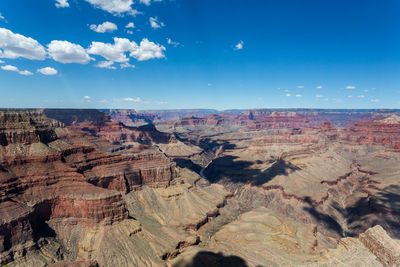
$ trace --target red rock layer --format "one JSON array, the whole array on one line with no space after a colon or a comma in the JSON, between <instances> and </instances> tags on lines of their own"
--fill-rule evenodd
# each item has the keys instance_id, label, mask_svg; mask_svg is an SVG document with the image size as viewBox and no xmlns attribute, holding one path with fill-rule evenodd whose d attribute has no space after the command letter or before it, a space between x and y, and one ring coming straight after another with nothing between
<instances>
[{"instance_id":1,"label":"red rock layer","mask_svg":"<svg viewBox=\"0 0 400 267\"><path fill-rule=\"evenodd\" d=\"M370 111L357 111L303 110L280 111L265 109L258 110L247 110L238 115L230 113L223 113L204 116L182 118L176 121L171 121L168 123L177 127L182 126L200 126L205 125L209 126L230 125L242 127L253 130L270 129L302 128L315 127L320 125L325 122L329 122L336 126L345 127L353 125L355 123L372 118L381 118L385 115Z\"/></svg>"},{"instance_id":2,"label":"red rock layer","mask_svg":"<svg viewBox=\"0 0 400 267\"><path fill-rule=\"evenodd\" d=\"M15 202L7 201L0 203L0 264L4 264L9 262L16 258L24 255L28 251L35 249L35 244L33 238L33 232L32 227L29 221L29 218L33 211L33 209L29 207L17 203Z\"/></svg>"},{"instance_id":3,"label":"red rock layer","mask_svg":"<svg viewBox=\"0 0 400 267\"><path fill-rule=\"evenodd\" d=\"M152 125L148 125L137 127L128 127L117 121L112 122L96 123L88 122L82 123L68 127L74 131L85 132L102 140L110 141L111 143L116 142L133 142L148 143L152 142L161 143L165 143L169 141L170 135L160 132Z\"/></svg>"},{"instance_id":4,"label":"red rock layer","mask_svg":"<svg viewBox=\"0 0 400 267\"><path fill-rule=\"evenodd\" d=\"M29 144L37 142L49 142L54 140L57 138L53 128L51 127L58 123L57 122L50 120L44 116L43 112L34 110L23 112L9 110L0 112L0 145L5 146L11 144Z\"/></svg>"},{"instance_id":5,"label":"red rock layer","mask_svg":"<svg viewBox=\"0 0 400 267\"><path fill-rule=\"evenodd\" d=\"M360 143L363 144L379 144L388 146L396 149L400 149L400 123L385 123L378 121L374 121L372 122L366 122L357 124L344 131L343 139L347 141Z\"/></svg>"},{"instance_id":6,"label":"red rock layer","mask_svg":"<svg viewBox=\"0 0 400 267\"><path fill-rule=\"evenodd\" d=\"M105 155L93 150L92 152L84 155L72 155L65 157L65 161L68 165L77 169L79 173L83 174L89 183L105 188L125 192L136 190L145 185L153 187L166 187L172 179L176 177L175 165L161 153L152 153L132 155L115 155L111 154Z\"/></svg>"},{"instance_id":7,"label":"red rock layer","mask_svg":"<svg viewBox=\"0 0 400 267\"><path fill-rule=\"evenodd\" d=\"M84 114L75 114L72 118L65 113L54 110L51 114L59 117L72 125L62 129L55 128L63 125L47 118L41 111L35 112L18 111L14 112L0 112L0 128L4 138L3 146L17 143L25 146L21 151L29 151L31 147L35 147L35 156L13 150L12 154L7 154L8 148L0 150L1 155L0 160L0 265L9 262L36 247L34 236L39 235L48 220L61 220L65 223L82 225L88 227L100 224L110 224L128 219L128 211L121 193L138 190L143 186L166 187L176 175L174 163L156 149L138 153L128 150L123 153L102 152L96 147L108 143L107 149L114 147L109 143L129 141L149 143L157 141L167 141L169 137L157 131L154 126L136 128L126 127L118 122L104 121L104 113L89 112L89 118L94 116L99 121L87 122ZM52 143L57 149L46 148L40 151L44 144L32 145L41 142L50 142L57 139L56 131L63 133L62 140Z\"/></svg>"},{"instance_id":8,"label":"red rock layer","mask_svg":"<svg viewBox=\"0 0 400 267\"><path fill-rule=\"evenodd\" d=\"M113 121L118 121L122 123L127 126L132 126L143 125L155 122L161 119L156 116L158 115L146 114L140 114L138 113L134 110L107 110L107 112L110 116Z\"/></svg>"},{"instance_id":9,"label":"red rock layer","mask_svg":"<svg viewBox=\"0 0 400 267\"><path fill-rule=\"evenodd\" d=\"M206 126L204 125L211 126L222 126L228 124L235 118L233 115L227 114L213 114L206 117L194 117L182 118L174 122L175 121L170 121L168 124L174 125L176 127L183 126Z\"/></svg>"}]
</instances>

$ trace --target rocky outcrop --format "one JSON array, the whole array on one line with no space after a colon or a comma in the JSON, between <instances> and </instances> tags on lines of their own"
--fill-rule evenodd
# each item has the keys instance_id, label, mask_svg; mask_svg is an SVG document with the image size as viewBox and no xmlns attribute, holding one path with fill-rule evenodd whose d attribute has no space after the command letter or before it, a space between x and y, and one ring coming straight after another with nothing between
<instances>
[{"instance_id":1,"label":"rocky outcrop","mask_svg":"<svg viewBox=\"0 0 400 267\"><path fill-rule=\"evenodd\" d=\"M53 128L55 126L60 126L60 123L49 119L39 110L29 110L22 112L15 110L4 110L0 112L0 146L6 146L10 144L30 144L38 142L47 143L53 141L57 138Z\"/></svg>"},{"instance_id":2,"label":"rocky outcrop","mask_svg":"<svg viewBox=\"0 0 400 267\"><path fill-rule=\"evenodd\" d=\"M110 121L110 116L105 113L98 110L92 109L44 109L43 112L48 118L54 119L65 124L67 126L85 122L98 123L102 123Z\"/></svg>"},{"instance_id":3,"label":"rocky outcrop","mask_svg":"<svg viewBox=\"0 0 400 267\"><path fill-rule=\"evenodd\" d=\"M127 126L131 126L132 127L145 125L153 123L161 119L155 114L143 114L139 113L134 110L117 109L113 109L111 110L103 110L108 114L109 114L112 120L120 122Z\"/></svg>"},{"instance_id":4,"label":"rocky outcrop","mask_svg":"<svg viewBox=\"0 0 400 267\"><path fill-rule=\"evenodd\" d=\"M220 126L229 125L231 121L235 118L235 116L230 114L213 114L206 117L193 117L195 116L190 117L182 118L176 121L171 121L167 123L171 124L175 127L197 126Z\"/></svg>"},{"instance_id":5,"label":"rocky outcrop","mask_svg":"<svg viewBox=\"0 0 400 267\"><path fill-rule=\"evenodd\" d=\"M110 115L113 120L121 122L128 126L139 126L147 124L151 124L163 122L172 121L178 120L182 118L195 117L202 117L210 115L220 113L216 110L200 109L192 109L170 110L147 110L139 111L123 109L105 109L104 112Z\"/></svg>"},{"instance_id":6,"label":"rocky outcrop","mask_svg":"<svg viewBox=\"0 0 400 267\"><path fill-rule=\"evenodd\" d=\"M33 212L33 208L10 201L0 202L0 264L5 264L11 261L15 258L21 257L36 247L33 236L33 231L29 219Z\"/></svg>"},{"instance_id":7,"label":"rocky outcrop","mask_svg":"<svg viewBox=\"0 0 400 267\"><path fill-rule=\"evenodd\" d=\"M400 244L389 237L385 230L379 225L369 229L364 233L359 235L360 240L379 260L384 266L392 266L390 267L400 266Z\"/></svg>"},{"instance_id":8,"label":"rocky outcrop","mask_svg":"<svg viewBox=\"0 0 400 267\"><path fill-rule=\"evenodd\" d=\"M155 139L165 141L170 137L159 132L152 126L133 128L126 127L118 122L110 122L102 112L68 111L51 110L23 111L0 111L0 127L2 135L0 150L0 265L17 259L38 248L38 240L44 235L56 235L62 243L69 237L60 235L60 229L67 227L97 228L125 221L130 217L122 195L131 191L140 190L142 186L159 187L167 187L176 176L175 164L157 149L148 149L144 151L122 151L125 153L117 153L98 150L107 142L112 149L114 142L147 142L151 144ZM49 229L48 222L56 223L57 229ZM63 121L62 123L46 117L45 113L48 115ZM55 132L65 133L60 139Z\"/></svg>"},{"instance_id":9,"label":"rocky outcrop","mask_svg":"<svg viewBox=\"0 0 400 267\"><path fill-rule=\"evenodd\" d=\"M385 119L366 122L356 124L348 129L345 130L342 136L344 140L361 144L377 144L386 146L397 149L400 149L400 123L397 115L393 115Z\"/></svg>"},{"instance_id":10,"label":"rocky outcrop","mask_svg":"<svg viewBox=\"0 0 400 267\"><path fill-rule=\"evenodd\" d=\"M160 132L156 129L154 125L146 125L138 127L128 127L123 124L119 122L114 121L112 122L95 123L89 122L82 123L75 125L69 127L72 131L82 132L97 138L113 143L133 142L144 143L148 144L153 142L158 143L166 143L170 140L171 136L168 134Z\"/></svg>"}]
</instances>

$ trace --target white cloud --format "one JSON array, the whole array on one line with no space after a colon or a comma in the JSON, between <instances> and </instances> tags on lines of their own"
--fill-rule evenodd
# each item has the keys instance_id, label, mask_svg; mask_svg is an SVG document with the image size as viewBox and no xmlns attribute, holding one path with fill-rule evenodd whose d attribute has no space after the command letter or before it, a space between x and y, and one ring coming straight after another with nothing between
<instances>
[{"instance_id":1,"label":"white cloud","mask_svg":"<svg viewBox=\"0 0 400 267\"><path fill-rule=\"evenodd\" d=\"M27 76L33 75L33 73L27 70L23 70L25 71L19 71L19 74Z\"/></svg>"},{"instance_id":2,"label":"white cloud","mask_svg":"<svg viewBox=\"0 0 400 267\"><path fill-rule=\"evenodd\" d=\"M74 63L85 64L89 63L91 59L84 48L80 45L71 43L67 41L63 41L53 40L48 46L48 52L50 57L56 61L63 63Z\"/></svg>"},{"instance_id":3,"label":"white cloud","mask_svg":"<svg viewBox=\"0 0 400 267\"><path fill-rule=\"evenodd\" d=\"M135 98L129 97L125 98L120 99L123 101L132 102L138 103L143 101L142 100L140 97Z\"/></svg>"},{"instance_id":4,"label":"white cloud","mask_svg":"<svg viewBox=\"0 0 400 267\"><path fill-rule=\"evenodd\" d=\"M289 93L287 93L286 96L289 97L292 95Z\"/></svg>"},{"instance_id":5,"label":"white cloud","mask_svg":"<svg viewBox=\"0 0 400 267\"><path fill-rule=\"evenodd\" d=\"M354 96L353 95L349 95L346 97L350 98L354 98Z\"/></svg>"},{"instance_id":6,"label":"white cloud","mask_svg":"<svg viewBox=\"0 0 400 267\"><path fill-rule=\"evenodd\" d=\"M235 47L235 50L242 50L244 47L244 41L241 40Z\"/></svg>"},{"instance_id":7,"label":"white cloud","mask_svg":"<svg viewBox=\"0 0 400 267\"><path fill-rule=\"evenodd\" d=\"M5 20L5 18L0 12L0 20Z\"/></svg>"},{"instance_id":8,"label":"white cloud","mask_svg":"<svg viewBox=\"0 0 400 267\"><path fill-rule=\"evenodd\" d=\"M347 86L346 89L355 89L357 87L353 86Z\"/></svg>"},{"instance_id":9,"label":"white cloud","mask_svg":"<svg viewBox=\"0 0 400 267\"><path fill-rule=\"evenodd\" d=\"M147 6L149 6L151 2L151 0L140 0L139 2L146 5Z\"/></svg>"},{"instance_id":10,"label":"white cloud","mask_svg":"<svg viewBox=\"0 0 400 267\"><path fill-rule=\"evenodd\" d=\"M210 87L214 84L211 83L208 83L207 86Z\"/></svg>"},{"instance_id":11,"label":"white cloud","mask_svg":"<svg viewBox=\"0 0 400 267\"><path fill-rule=\"evenodd\" d=\"M33 75L33 73L29 71L26 70L22 71L17 68L17 67L10 65L4 65L6 66L1 66L1 69L7 71L11 71L16 72L22 75L28 76L29 75Z\"/></svg>"},{"instance_id":12,"label":"white cloud","mask_svg":"<svg viewBox=\"0 0 400 267\"><path fill-rule=\"evenodd\" d=\"M320 85L320 86L315 87L318 89L322 89L324 87Z\"/></svg>"},{"instance_id":13,"label":"white cloud","mask_svg":"<svg viewBox=\"0 0 400 267\"><path fill-rule=\"evenodd\" d=\"M46 54L44 47L37 41L29 37L24 36L19 34L16 34L9 30L4 28L0 28L0 58L8 58L13 59L21 57L33 60L45 60Z\"/></svg>"},{"instance_id":14,"label":"white cloud","mask_svg":"<svg viewBox=\"0 0 400 267\"><path fill-rule=\"evenodd\" d=\"M0 64L5 63L3 60L0 60Z\"/></svg>"},{"instance_id":15,"label":"white cloud","mask_svg":"<svg viewBox=\"0 0 400 267\"><path fill-rule=\"evenodd\" d=\"M179 46L180 44L181 43L172 41L172 39L171 38L167 38L167 44L171 45L175 47Z\"/></svg>"},{"instance_id":16,"label":"white cloud","mask_svg":"<svg viewBox=\"0 0 400 267\"><path fill-rule=\"evenodd\" d=\"M139 46L137 47L132 51L131 50L130 56L138 60L139 61L145 61L151 59L157 58L157 59L165 57L164 52L167 49L163 46L150 41L146 38L143 38Z\"/></svg>"},{"instance_id":17,"label":"white cloud","mask_svg":"<svg viewBox=\"0 0 400 267\"><path fill-rule=\"evenodd\" d=\"M103 57L109 61L118 62L120 63L130 61L126 54L128 52L133 50L138 45L134 42L132 42L125 38L114 38L114 44L99 42L93 42L87 50L89 54L99 55Z\"/></svg>"},{"instance_id":18,"label":"white cloud","mask_svg":"<svg viewBox=\"0 0 400 267\"><path fill-rule=\"evenodd\" d=\"M55 6L58 8L64 8L69 7L69 5L68 0L56 0Z\"/></svg>"},{"instance_id":19,"label":"white cloud","mask_svg":"<svg viewBox=\"0 0 400 267\"><path fill-rule=\"evenodd\" d=\"M19 71L17 67L10 65L4 65L6 66L1 66L2 69L8 71L13 71L17 72Z\"/></svg>"},{"instance_id":20,"label":"white cloud","mask_svg":"<svg viewBox=\"0 0 400 267\"><path fill-rule=\"evenodd\" d=\"M112 65L115 63L112 61L102 61L100 62L96 65L96 66L100 68L115 69L116 69L116 67Z\"/></svg>"},{"instance_id":21,"label":"white cloud","mask_svg":"<svg viewBox=\"0 0 400 267\"><path fill-rule=\"evenodd\" d=\"M133 22L128 23L125 27L126 28L131 28L131 29L135 28L135 26Z\"/></svg>"},{"instance_id":22,"label":"white cloud","mask_svg":"<svg viewBox=\"0 0 400 267\"><path fill-rule=\"evenodd\" d=\"M51 67L47 67L39 69L36 71L45 75L57 75L58 73L59 72L55 69Z\"/></svg>"},{"instance_id":23,"label":"white cloud","mask_svg":"<svg viewBox=\"0 0 400 267\"><path fill-rule=\"evenodd\" d=\"M305 87L303 86L297 86L297 88L302 89Z\"/></svg>"},{"instance_id":24,"label":"white cloud","mask_svg":"<svg viewBox=\"0 0 400 267\"><path fill-rule=\"evenodd\" d=\"M371 99L371 102L375 103L379 102L379 99L373 98L375 99Z\"/></svg>"},{"instance_id":25,"label":"white cloud","mask_svg":"<svg viewBox=\"0 0 400 267\"><path fill-rule=\"evenodd\" d=\"M90 99L92 97L88 96L85 96L82 98L86 99Z\"/></svg>"},{"instance_id":26,"label":"white cloud","mask_svg":"<svg viewBox=\"0 0 400 267\"><path fill-rule=\"evenodd\" d=\"M127 62L125 63L120 64L120 68L122 69L129 68L136 68L134 67L136 66L131 64Z\"/></svg>"},{"instance_id":27,"label":"white cloud","mask_svg":"<svg viewBox=\"0 0 400 267\"><path fill-rule=\"evenodd\" d=\"M323 98L325 96L321 95L319 95L319 94L314 97L319 98Z\"/></svg>"},{"instance_id":28,"label":"white cloud","mask_svg":"<svg viewBox=\"0 0 400 267\"><path fill-rule=\"evenodd\" d=\"M150 25L152 28L157 29L165 26L165 24L164 23L159 21L158 17L150 17L149 19Z\"/></svg>"},{"instance_id":29,"label":"white cloud","mask_svg":"<svg viewBox=\"0 0 400 267\"><path fill-rule=\"evenodd\" d=\"M111 22L107 21L101 24L97 25L94 24L90 25L90 29L94 31L99 33L112 32L118 29L117 25Z\"/></svg>"},{"instance_id":30,"label":"white cloud","mask_svg":"<svg viewBox=\"0 0 400 267\"><path fill-rule=\"evenodd\" d=\"M365 98L365 96L363 95L358 95L358 98Z\"/></svg>"},{"instance_id":31,"label":"white cloud","mask_svg":"<svg viewBox=\"0 0 400 267\"><path fill-rule=\"evenodd\" d=\"M151 0L139 0L139 2L147 6L149 6L151 4ZM153 2L162 2L162 0L153 0Z\"/></svg>"},{"instance_id":32,"label":"white cloud","mask_svg":"<svg viewBox=\"0 0 400 267\"><path fill-rule=\"evenodd\" d=\"M98 55L103 57L109 61L124 63L129 61L127 54L129 51L129 56L134 58L140 61L143 61L155 58L161 58L165 57L163 51L166 50L164 46L156 44L152 42L145 38L141 42L139 46L135 41L131 41L125 38L114 38L114 44L98 42L93 42L87 50L89 54Z\"/></svg>"},{"instance_id":33,"label":"white cloud","mask_svg":"<svg viewBox=\"0 0 400 267\"><path fill-rule=\"evenodd\" d=\"M302 97L302 94L296 94L296 97Z\"/></svg>"},{"instance_id":34,"label":"white cloud","mask_svg":"<svg viewBox=\"0 0 400 267\"><path fill-rule=\"evenodd\" d=\"M134 9L132 9L133 1L133 0L84 0L91 4L95 7L103 10L115 15L121 15L126 14L134 16L141 13Z\"/></svg>"},{"instance_id":35,"label":"white cloud","mask_svg":"<svg viewBox=\"0 0 400 267\"><path fill-rule=\"evenodd\" d=\"M134 32L130 30L126 30L127 33L132 35L133 33Z\"/></svg>"}]
</instances>

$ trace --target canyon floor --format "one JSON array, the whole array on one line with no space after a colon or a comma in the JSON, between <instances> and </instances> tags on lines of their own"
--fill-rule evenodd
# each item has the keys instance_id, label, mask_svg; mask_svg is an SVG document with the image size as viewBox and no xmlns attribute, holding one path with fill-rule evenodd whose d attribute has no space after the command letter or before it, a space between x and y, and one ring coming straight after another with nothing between
<instances>
[{"instance_id":1,"label":"canyon floor","mask_svg":"<svg viewBox=\"0 0 400 267\"><path fill-rule=\"evenodd\" d=\"M206 110L185 110L163 111L32 109L28 110L0 110L0 264L8 266L169 266L173 267L218 266L400 266L400 112L396 110L252 110L221 112Z\"/></svg>"}]
</instances>

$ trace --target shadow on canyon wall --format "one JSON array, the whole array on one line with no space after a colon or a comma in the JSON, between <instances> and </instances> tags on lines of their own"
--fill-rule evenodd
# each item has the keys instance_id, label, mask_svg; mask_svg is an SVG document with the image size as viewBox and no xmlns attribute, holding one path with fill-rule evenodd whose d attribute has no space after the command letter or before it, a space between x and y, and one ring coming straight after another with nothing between
<instances>
[{"instance_id":1,"label":"shadow on canyon wall","mask_svg":"<svg viewBox=\"0 0 400 267\"><path fill-rule=\"evenodd\" d=\"M177 158L173 160L177 165L178 167L182 168L186 168L197 173L201 173L200 172L202 168L201 166L193 162L189 159L179 158Z\"/></svg>"},{"instance_id":2,"label":"shadow on canyon wall","mask_svg":"<svg viewBox=\"0 0 400 267\"><path fill-rule=\"evenodd\" d=\"M237 256L225 256L221 253L216 253L205 251L201 251L196 254L193 258L191 262L184 262L183 260L172 266L175 267L202 267L206 266L211 267L248 267L248 266L245 260Z\"/></svg>"},{"instance_id":3,"label":"shadow on canyon wall","mask_svg":"<svg viewBox=\"0 0 400 267\"><path fill-rule=\"evenodd\" d=\"M314 206L303 208L308 212L320 223L340 236L347 236L354 237L365 231L369 228L379 224L385 229L392 238L400 239L400 230L398 226L400 223L400 186L396 185L391 185L378 192L359 199L355 204L347 207L340 206L337 202L333 202L331 206L335 209L346 222L346 229L341 225L336 217L332 215L318 211Z\"/></svg>"},{"instance_id":4,"label":"shadow on canyon wall","mask_svg":"<svg viewBox=\"0 0 400 267\"><path fill-rule=\"evenodd\" d=\"M208 180L213 183L219 182L222 179L226 179L230 182L237 183L250 183L253 185L261 185L270 181L278 175L284 175L286 176L297 170L301 170L299 167L280 159L271 162L273 162L272 166L265 170L250 167L255 163L247 161L235 160L239 157L233 156L224 156L216 159L207 167L204 173Z\"/></svg>"}]
</instances>

